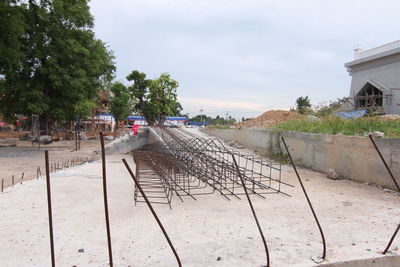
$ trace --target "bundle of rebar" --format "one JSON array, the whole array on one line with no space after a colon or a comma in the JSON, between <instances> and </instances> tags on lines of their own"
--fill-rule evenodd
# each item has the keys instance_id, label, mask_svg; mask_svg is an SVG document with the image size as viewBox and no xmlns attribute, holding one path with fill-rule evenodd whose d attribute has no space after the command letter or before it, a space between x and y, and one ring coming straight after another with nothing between
<instances>
[{"instance_id":1,"label":"bundle of rebar","mask_svg":"<svg viewBox=\"0 0 400 267\"><path fill-rule=\"evenodd\" d=\"M134 151L133 155L136 166L136 174L141 185L149 199L154 203L171 205L171 200L175 194L182 202L185 195L194 199L196 195L212 194L217 191L228 200L232 197L240 198L245 193L239 177L239 171L244 179L246 188L249 194L254 194L264 198L265 194L281 193L287 195L282 190L282 186L292 186L281 181L281 164L266 160L259 156L244 154L238 151L229 149L217 138L202 138L182 129L161 127L151 127L150 130L158 142L146 145L140 150ZM138 190L135 190L135 202L143 202L143 198ZM232 160L233 155L240 166L238 170Z\"/></svg>"}]
</instances>

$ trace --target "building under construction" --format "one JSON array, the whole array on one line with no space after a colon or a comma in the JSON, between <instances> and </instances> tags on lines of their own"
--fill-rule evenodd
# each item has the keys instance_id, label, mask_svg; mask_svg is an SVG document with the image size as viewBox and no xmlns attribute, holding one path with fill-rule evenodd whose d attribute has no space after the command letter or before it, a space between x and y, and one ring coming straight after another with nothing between
<instances>
[{"instance_id":1,"label":"building under construction","mask_svg":"<svg viewBox=\"0 0 400 267\"><path fill-rule=\"evenodd\" d=\"M364 110L374 114L400 114L400 40L367 50L363 50L359 47L355 49L355 53L354 60L345 64L345 66L352 77L350 93L349 98L344 107L347 110Z\"/></svg>"}]
</instances>

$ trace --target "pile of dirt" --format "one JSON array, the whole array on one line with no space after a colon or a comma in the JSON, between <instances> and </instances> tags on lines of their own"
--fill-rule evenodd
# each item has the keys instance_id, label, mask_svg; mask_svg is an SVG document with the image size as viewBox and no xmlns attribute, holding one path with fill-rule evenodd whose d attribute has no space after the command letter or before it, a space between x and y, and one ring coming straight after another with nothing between
<instances>
[{"instance_id":1,"label":"pile of dirt","mask_svg":"<svg viewBox=\"0 0 400 267\"><path fill-rule=\"evenodd\" d=\"M305 116L296 112L292 111L278 110L270 110L253 119L250 119L241 123L239 123L235 126L241 127L254 128L258 128L263 129L274 126L279 123L289 121L301 119L305 118Z\"/></svg>"},{"instance_id":2,"label":"pile of dirt","mask_svg":"<svg viewBox=\"0 0 400 267\"><path fill-rule=\"evenodd\" d=\"M400 121L400 115L392 114L386 114L388 115L377 116L378 119L382 121L395 120Z\"/></svg>"}]
</instances>

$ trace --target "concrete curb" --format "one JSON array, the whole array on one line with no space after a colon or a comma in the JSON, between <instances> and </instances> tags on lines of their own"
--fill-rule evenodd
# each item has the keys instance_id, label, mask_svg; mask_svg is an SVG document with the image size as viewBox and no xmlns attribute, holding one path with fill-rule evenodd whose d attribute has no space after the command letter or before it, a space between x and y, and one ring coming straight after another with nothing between
<instances>
[{"instance_id":1,"label":"concrete curb","mask_svg":"<svg viewBox=\"0 0 400 267\"><path fill-rule=\"evenodd\" d=\"M374 258L361 259L345 261L331 263L321 264L317 266L324 267L389 267L400 266L400 255L392 255L390 256L385 256Z\"/></svg>"}]
</instances>

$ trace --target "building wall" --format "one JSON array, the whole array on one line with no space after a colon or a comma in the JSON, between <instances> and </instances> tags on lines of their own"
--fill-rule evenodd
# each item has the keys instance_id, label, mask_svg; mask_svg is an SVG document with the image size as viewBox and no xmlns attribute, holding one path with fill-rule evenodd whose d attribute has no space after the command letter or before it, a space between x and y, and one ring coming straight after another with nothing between
<instances>
[{"instance_id":1,"label":"building wall","mask_svg":"<svg viewBox=\"0 0 400 267\"><path fill-rule=\"evenodd\" d=\"M229 141L235 141L249 148L264 154L284 152L284 148L281 142L278 142L280 136L284 136L289 146L294 161L300 166L318 171L325 172L329 169L333 169L343 178L365 183L365 182L393 189L396 189L395 186L371 142L368 137L359 137L332 135L311 134L291 132L284 132L278 133L265 130L245 130L229 129L225 130L209 128L202 129L202 131ZM376 139L377 144L395 176L400 183L400 139L392 138Z\"/></svg>"},{"instance_id":2,"label":"building wall","mask_svg":"<svg viewBox=\"0 0 400 267\"><path fill-rule=\"evenodd\" d=\"M392 100L390 114L400 114L400 87L398 88L392 88ZM400 71L399 69L399 73L400 75Z\"/></svg>"},{"instance_id":3,"label":"building wall","mask_svg":"<svg viewBox=\"0 0 400 267\"><path fill-rule=\"evenodd\" d=\"M392 95L388 104L384 98L383 108L385 112L391 114L400 114L400 54L396 54L383 58L374 60L351 66L348 69L352 77L350 93L350 97L355 96L364 85L370 80L374 80L388 88L390 92L385 92Z\"/></svg>"}]
</instances>

